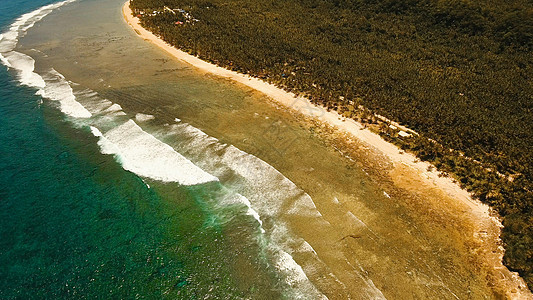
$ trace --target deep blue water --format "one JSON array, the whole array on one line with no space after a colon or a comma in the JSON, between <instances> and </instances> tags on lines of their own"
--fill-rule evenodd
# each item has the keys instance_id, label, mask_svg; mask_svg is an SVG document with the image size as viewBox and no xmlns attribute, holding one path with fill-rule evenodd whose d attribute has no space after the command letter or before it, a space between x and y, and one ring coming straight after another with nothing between
<instances>
[{"instance_id":1,"label":"deep blue water","mask_svg":"<svg viewBox=\"0 0 533 300\"><path fill-rule=\"evenodd\" d=\"M460 227L442 226L442 218L434 218L432 207L419 204L410 194L389 197L382 186L390 187L391 182L378 183L323 142L319 135L312 135L302 123L246 90L190 69L138 38L122 20L120 10L125 0L78 0L54 12L27 31L27 35L18 45L19 57L7 56L13 70L0 65L0 299L163 299L318 299L322 291L331 291L332 299L361 298L375 299L383 293L398 298L450 298L452 294L464 298L491 298L487 278L478 265L471 266L476 252L465 246L471 243ZM0 34L18 17L57 0L0 0ZM36 95L37 89L19 85L25 79L38 88L39 78L18 76L33 68L33 61L49 98ZM200 181L195 174L217 176L218 180ZM120 151L112 152L104 150L104 138ZM78 106L69 106L69 95L77 100ZM127 159L140 164L128 169ZM74 114L87 109L88 117ZM316 208L311 196L319 198ZM331 266L341 277L329 272ZM192 179L189 186L182 179Z\"/></svg>"},{"instance_id":2,"label":"deep blue water","mask_svg":"<svg viewBox=\"0 0 533 300\"><path fill-rule=\"evenodd\" d=\"M68 122L60 111L42 101L34 89L21 86L17 83L14 72L1 65L0 70L0 299L113 298L196 298L202 295L239 295L229 267L234 257L226 254L232 246L225 243L221 228L207 222L211 217L201 204L206 195L202 188L177 188L163 184L150 188L136 175L126 171L110 156L100 154L95 138L87 128L79 128ZM53 1L4 1L0 2L0 26L2 32L20 15Z\"/></svg>"},{"instance_id":3,"label":"deep blue water","mask_svg":"<svg viewBox=\"0 0 533 300\"><path fill-rule=\"evenodd\" d=\"M17 85L12 74L3 65L0 69L0 298L47 298L71 296L82 294L86 296L109 295L131 296L142 292L143 286L129 280L128 276L144 274L152 277L154 272L165 272L175 277L178 283L186 279L181 268L162 269L161 264L147 263L145 259L160 256L161 261L166 259L164 247L159 246L163 234L159 228L173 221L158 205L159 198L146 187L140 179L122 170L110 157L99 155L93 136L67 125L58 112L41 104L41 98L35 95L35 90ZM4 29L15 17L51 2L47 1L0 1L0 23Z\"/></svg>"}]
</instances>

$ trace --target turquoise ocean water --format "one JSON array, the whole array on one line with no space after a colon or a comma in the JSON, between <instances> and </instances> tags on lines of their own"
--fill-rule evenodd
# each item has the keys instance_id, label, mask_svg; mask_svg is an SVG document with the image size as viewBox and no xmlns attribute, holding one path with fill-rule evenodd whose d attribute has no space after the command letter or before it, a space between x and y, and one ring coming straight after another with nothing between
<instances>
[{"instance_id":1,"label":"turquoise ocean water","mask_svg":"<svg viewBox=\"0 0 533 300\"><path fill-rule=\"evenodd\" d=\"M365 145L351 144L362 155L354 160L328 142L327 129L277 105L259 92L203 72L174 59L160 49L140 39L124 21L120 11L125 0L0 1L0 299L325 299L419 299L491 298L493 291L479 258L467 211L443 210L423 196L398 187L388 177L374 174L390 172L392 163L377 156ZM452 221L465 217L465 223Z\"/></svg>"},{"instance_id":2,"label":"turquoise ocean water","mask_svg":"<svg viewBox=\"0 0 533 300\"><path fill-rule=\"evenodd\" d=\"M149 182L132 172L126 171L115 157L103 154L98 144L98 138L87 124L78 124L52 104L44 102L34 83L24 85L24 71L18 67L18 54L7 51L4 44L4 53L11 68L0 67L0 299L117 298L224 298L258 297L263 298L280 297L285 287L279 283L279 275L269 264L262 249L257 227L243 205L226 208L214 208L213 201L229 193L217 182L194 185L183 185L175 183ZM17 18L53 2L36 1L0 1L0 26L5 37ZM31 16L22 21L22 27L32 23ZM243 274L253 274L255 279L251 281ZM48 95L56 93L47 87ZM235 219L240 211L242 217Z\"/></svg>"}]
</instances>

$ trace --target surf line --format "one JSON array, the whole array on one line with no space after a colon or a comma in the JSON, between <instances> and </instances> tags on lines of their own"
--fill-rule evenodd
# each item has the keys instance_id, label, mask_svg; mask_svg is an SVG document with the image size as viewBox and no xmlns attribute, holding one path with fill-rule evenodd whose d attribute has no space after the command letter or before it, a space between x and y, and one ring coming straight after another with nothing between
<instances>
[{"instance_id":1,"label":"surf line","mask_svg":"<svg viewBox=\"0 0 533 300\"><path fill-rule=\"evenodd\" d=\"M15 51L19 39L25 35L27 31L55 9L77 0L69 0L41 7L32 12L23 15L16 20L7 31L0 35L0 61L8 68L16 71L19 83L36 89L38 94L44 98L57 102L61 111L75 122L82 120L81 124L88 125L92 134L98 138L98 145L103 154L112 154L124 169L143 177L165 182L175 182L181 185L195 185L213 182L219 182L218 178L204 171L168 145L162 142L144 130L134 121L130 119L102 133L98 127L96 117L100 117L107 112L91 111L79 102L70 84L63 75L52 68L39 74L35 70L35 60L28 55ZM296 263L290 254L291 250L274 242L275 262L276 268L287 277L287 282L291 287L304 286L307 291L319 298L325 298L308 279L301 266ZM250 215L256 219L264 233L260 216L247 198L239 195L237 202L247 206L246 214ZM122 117L126 115L118 104L111 103L107 108L108 118Z\"/></svg>"}]
</instances>

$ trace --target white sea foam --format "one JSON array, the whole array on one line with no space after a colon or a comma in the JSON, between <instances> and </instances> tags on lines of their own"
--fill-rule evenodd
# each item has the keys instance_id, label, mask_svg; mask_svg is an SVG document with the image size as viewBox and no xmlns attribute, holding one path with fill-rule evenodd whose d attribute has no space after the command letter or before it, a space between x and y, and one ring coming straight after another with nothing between
<instances>
[{"instance_id":1,"label":"white sea foam","mask_svg":"<svg viewBox=\"0 0 533 300\"><path fill-rule=\"evenodd\" d=\"M124 123L111 129L103 134L95 126L91 126L92 133L100 139L98 143L103 154L114 154L125 169L144 177L167 182L175 182L185 185L195 185L219 180L214 176L206 173L169 146L143 130L133 120L129 120ZM93 91L87 89L75 93L93 113L113 118L116 114L125 115L120 105L101 98ZM247 205L249 213L261 223L259 216L249 205L249 201L241 195L236 195L237 202ZM154 117L150 115L137 114L135 119L148 120Z\"/></svg>"},{"instance_id":2,"label":"white sea foam","mask_svg":"<svg viewBox=\"0 0 533 300\"><path fill-rule=\"evenodd\" d=\"M43 52L37 49L32 48L31 50L40 54L44 57L48 57L48 55L47 55Z\"/></svg>"},{"instance_id":3,"label":"white sea foam","mask_svg":"<svg viewBox=\"0 0 533 300\"><path fill-rule=\"evenodd\" d=\"M282 220L283 216L290 214L312 218L318 221L323 221L311 197L273 167L260 159L231 145L224 144L200 130L185 123L169 125L169 130L165 130L162 135L175 141L180 141L177 147L194 160L203 169L220 178L224 178L223 183L243 194L244 204L255 212L257 221L269 219L275 219L275 225L269 224L267 234L269 242L267 247L273 256L277 270L284 275L287 284L294 288L291 298L299 298L298 290L303 290L312 295L312 299L324 297L309 280L302 267L292 258L291 253L305 253L315 258L309 259L315 263L325 267L314 250L306 241L293 235ZM312 269L312 266L306 265L305 269Z\"/></svg>"},{"instance_id":4,"label":"white sea foam","mask_svg":"<svg viewBox=\"0 0 533 300\"><path fill-rule=\"evenodd\" d=\"M243 189L254 199L250 199L236 192L226 201L241 204L247 207L246 212L262 225L262 216L278 216L283 214L282 205L289 203L289 211L308 215L314 217L320 216L311 198L275 169L263 161L232 146L221 144L217 140L190 126L185 126L193 134L188 149L197 155L206 157L217 158L212 165L225 166L217 171L221 173L232 172L244 186L248 186L252 189ZM113 154L125 169L144 177L167 182L176 182L183 185L194 185L218 180L216 177L204 171L169 146L143 130L132 119L103 133L95 126L90 127L92 134L98 138L98 144L103 154ZM53 100L59 101L62 111L74 117L89 118L94 113L110 116L125 115L120 105L103 100L92 106L85 107L77 101L71 86L62 75L54 71L47 73L44 79L34 72L34 61L31 57L14 51L19 38L30 28L54 9L75 0L69 0L46 6L18 18L0 39L0 61L10 68L18 70L21 83L39 88L44 96ZM277 245L287 248L285 243L274 244L276 268L286 275L286 281L290 286L310 292L314 298L325 298L308 279L301 266L296 263L288 250L281 250ZM135 117L139 122L151 119L146 115L139 115ZM290 240L285 233L284 236L274 237L273 241ZM212 152L222 150L221 156L216 155L212 156ZM213 148L207 153L200 153L208 148ZM307 250L312 246L303 244ZM89 92L85 95L97 97Z\"/></svg>"},{"instance_id":5,"label":"white sea foam","mask_svg":"<svg viewBox=\"0 0 533 300\"><path fill-rule=\"evenodd\" d=\"M89 118L93 115L89 111L78 102L69 83L65 80L64 76L53 69L50 69L44 76L44 81L45 83L43 96L51 100L59 102L61 111L69 116L77 118Z\"/></svg>"},{"instance_id":6,"label":"white sea foam","mask_svg":"<svg viewBox=\"0 0 533 300\"><path fill-rule=\"evenodd\" d=\"M18 71L18 78L21 84L28 86L33 87L40 89L44 88L45 84L44 80L41 76L34 72L35 60L29 56L15 51L12 51L5 54L5 58L8 62L9 66Z\"/></svg>"},{"instance_id":7,"label":"white sea foam","mask_svg":"<svg viewBox=\"0 0 533 300\"><path fill-rule=\"evenodd\" d=\"M356 275L364 281L366 285L367 286L362 289L361 290L361 296L366 299L386 300L386 297L385 297L380 289L376 287L372 280L366 275L367 273L359 264L357 261L357 267L355 267L348 261L346 261L348 265L350 265L353 269L354 270Z\"/></svg>"},{"instance_id":8,"label":"white sea foam","mask_svg":"<svg viewBox=\"0 0 533 300\"><path fill-rule=\"evenodd\" d=\"M120 163L121 159L120 154L120 149L114 144L105 137L100 131L100 130L93 126L90 126L92 134L97 137L99 138L98 144L103 154L113 154L117 156L117 159Z\"/></svg>"},{"instance_id":9,"label":"white sea foam","mask_svg":"<svg viewBox=\"0 0 533 300\"><path fill-rule=\"evenodd\" d=\"M91 131L93 135L100 138L104 136L103 135L100 131L100 130L93 126L90 126Z\"/></svg>"},{"instance_id":10,"label":"white sea foam","mask_svg":"<svg viewBox=\"0 0 533 300\"><path fill-rule=\"evenodd\" d=\"M287 203L291 199L299 198L304 202L308 201L312 202L311 198L306 194L302 194L302 191L287 178L271 166L256 157L238 149L231 145L225 148L221 156L221 163L228 167L245 182L245 186L254 190L251 194L256 205L261 206L262 213L272 216L283 214L282 205ZM309 206L314 206L314 204L308 202ZM272 191L272 186L277 187ZM313 212L318 215L318 211ZM302 214L307 212L301 211ZM301 204L303 202L297 201Z\"/></svg>"},{"instance_id":11,"label":"white sea foam","mask_svg":"<svg viewBox=\"0 0 533 300\"><path fill-rule=\"evenodd\" d=\"M99 94L89 89L82 90L78 90L73 92L76 97L78 102L80 102L88 111L94 115L103 116L107 117L112 118L116 116L122 116L127 115L123 111L121 106L99 96Z\"/></svg>"},{"instance_id":12,"label":"white sea foam","mask_svg":"<svg viewBox=\"0 0 533 300\"><path fill-rule=\"evenodd\" d=\"M107 108L101 111L100 110L100 114L105 115L109 117L118 116L125 116L126 114L122 109L122 107L118 104L114 103L116 104L113 104Z\"/></svg>"},{"instance_id":13,"label":"white sea foam","mask_svg":"<svg viewBox=\"0 0 533 300\"><path fill-rule=\"evenodd\" d=\"M16 47L19 33L16 31L11 31L10 29L10 31L3 33L1 38L0 41L0 53L7 53L11 51Z\"/></svg>"},{"instance_id":14,"label":"white sea foam","mask_svg":"<svg viewBox=\"0 0 533 300\"><path fill-rule=\"evenodd\" d=\"M24 54L14 51L20 37L24 36L27 30L35 25L35 23L43 18L55 9L76 0L69 0L60 2L44 6L31 12L24 14L15 20L7 31L0 35L0 62L9 68L13 68L19 71L19 79L22 85L39 88L44 88L44 81L38 74L34 73L34 65L35 61L30 57Z\"/></svg>"},{"instance_id":15,"label":"white sea foam","mask_svg":"<svg viewBox=\"0 0 533 300\"><path fill-rule=\"evenodd\" d=\"M102 151L106 154L114 154L118 155L123 168L144 177L166 182L176 182L182 185L195 185L219 180L217 178L203 171L172 148L141 129L132 119L125 123L112 129L104 134L100 144Z\"/></svg>"},{"instance_id":16,"label":"white sea foam","mask_svg":"<svg viewBox=\"0 0 533 300\"><path fill-rule=\"evenodd\" d=\"M11 68L12 67L8 60L1 54L0 55L0 60L2 63L3 64L9 68Z\"/></svg>"},{"instance_id":17,"label":"white sea foam","mask_svg":"<svg viewBox=\"0 0 533 300\"><path fill-rule=\"evenodd\" d=\"M241 204L247 207L247 211L246 214L252 216L259 223L261 231L264 233L265 232L263 228L262 227L263 223L261 219L259 214L253 209L249 200L245 197L237 193L229 193L228 196L220 200L220 204L224 205L235 204Z\"/></svg>"},{"instance_id":18,"label":"white sea foam","mask_svg":"<svg viewBox=\"0 0 533 300\"><path fill-rule=\"evenodd\" d=\"M273 256L274 266L291 288L290 297L296 299L303 299L310 295L315 299L325 298L309 280L303 268L291 256L292 252L307 253L315 256L314 262L321 262L311 245L302 239L292 236L281 220L277 219L275 226L267 233L263 227L263 217L278 217L285 213L282 207L288 207L296 214L299 210L305 215L320 216L310 197L275 169L261 160L230 145L221 144L218 140L187 124L176 124L182 133L186 132L186 143L178 148L196 156L200 165L213 174L223 174L228 171L236 174L239 180L243 181L243 185L251 185L255 188L246 194L252 196L254 202L237 192L226 190L225 195L217 199L218 205L245 205L246 214L252 216L258 223L263 236L267 235L265 245ZM141 176L164 181L173 181L182 184L197 184L218 179L201 170L170 147L142 130L132 119L125 123L103 134L96 129L91 129L94 135L99 137L98 143L103 153L115 155L124 168ZM101 112L115 112L122 108L117 105L111 105Z\"/></svg>"},{"instance_id":19,"label":"white sea foam","mask_svg":"<svg viewBox=\"0 0 533 300\"><path fill-rule=\"evenodd\" d=\"M35 60L28 55L14 51L19 38L25 35L26 31L55 9L76 0L69 0L44 6L31 12L24 14L15 20L7 32L4 32L0 37L0 61L9 68L17 70L18 79L21 84L32 87L37 88L39 94L60 102L62 111L72 116L86 118L91 115L78 103L74 100L74 96L70 88L62 75L56 72L53 75L58 78L50 86L46 86L45 79L35 72Z\"/></svg>"},{"instance_id":20,"label":"white sea foam","mask_svg":"<svg viewBox=\"0 0 533 300\"><path fill-rule=\"evenodd\" d=\"M311 252L316 255L317 254L313 247L306 241L303 241L301 245L297 250L297 251L302 252Z\"/></svg>"},{"instance_id":21,"label":"white sea foam","mask_svg":"<svg viewBox=\"0 0 533 300\"><path fill-rule=\"evenodd\" d=\"M8 60L2 55L2 51L1 50L3 46L1 45L5 42L4 39L4 34L0 34L0 60L2 63L3 64L9 68L11 67L11 66ZM5 45L4 47L6 47Z\"/></svg>"},{"instance_id":22,"label":"white sea foam","mask_svg":"<svg viewBox=\"0 0 533 300\"><path fill-rule=\"evenodd\" d=\"M295 274L292 276L285 279L287 283L292 286L298 283L308 281L308 279L300 265L296 263L291 255L281 249L278 254L276 262L276 266L279 270Z\"/></svg>"},{"instance_id":23,"label":"white sea foam","mask_svg":"<svg viewBox=\"0 0 533 300\"><path fill-rule=\"evenodd\" d=\"M367 225L353 214L352 212L348 211L346 214L347 217L352 225L354 225L358 227L367 227Z\"/></svg>"},{"instance_id":24,"label":"white sea foam","mask_svg":"<svg viewBox=\"0 0 533 300\"><path fill-rule=\"evenodd\" d=\"M311 197L299 188L291 181L269 164L260 159L233 146L220 143L217 139L206 134L202 131L185 123L170 125L170 131L178 135L180 140L187 140L179 146L188 154L197 158L202 167L218 177L231 177L231 182L243 188L239 192L248 198L261 216L277 216L283 214L296 214L311 217L321 217Z\"/></svg>"},{"instance_id":25,"label":"white sea foam","mask_svg":"<svg viewBox=\"0 0 533 300\"><path fill-rule=\"evenodd\" d=\"M77 91L75 93L76 95L80 95L86 97L86 98L102 100L101 99L98 95L99 95L98 93L92 90L88 89L83 89L85 90ZM109 107L112 103L110 101L107 101L110 103Z\"/></svg>"},{"instance_id":26,"label":"white sea foam","mask_svg":"<svg viewBox=\"0 0 533 300\"><path fill-rule=\"evenodd\" d=\"M305 294L299 293L295 295L289 295L295 299L329 299L319 291L314 286L310 281L302 268L299 264L295 262L292 256L288 253L282 250L279 250L276 256L275 266L281 274L286 274L285 281L288 285L299 290L304 290Z\"/></svg>"},{"instance_id":27,"label":"white sea foam","mask_svg":"<svg viewBox=\"0 0 533 300\"><path fill-rule=\"evenodd\" d=\"M116 119L114 118L128 115L123 111L121 106L106 99L103 99L98 96L98 94L90 90L84 90L80 91L74 92L74 94L80 103L91 113L95 116L105 117L108 121Z\"/></svg>"},{"instance_id":28,"label":"white sea foam","mask_svg":"<svg viewBox=\"0 0 533 300\"><path fill-rule=\"evenodd\" d=\"M117 112L122 111L122 107L118 104L114 103L116 104L113 104L109 107L104 110L103 111L103 112L108 113Z\"/></svg>"},{"instance_id":29,"label":"white sea foam","mask_svg":"<svg viewBox=\"0 0 533 300\"><path fill-rule=\"evenodd\" d=\"M20 37L24 36L27 30L35 25L35 23L39 21L54 10L64 5L76 1L74 0L68 0L44 6L38 9L28 13L22 15L13 22L8 31L3 33L0 39L0 54L4 54L14 50Z\"/></svg>"},{"instance_id":30,"label":"white sea foam","mask_svg":"<svg viewBox=\"0 0 533 300\"><path fill-rule=\"evenodd\" d=\"M91 114L96 115L100 114L100 113L114 104L110 101L99 97L98 93L95 92L89 89L85 89L80 91L74 90L74 94L78 100Z\"/></svg>"},{"instance_id":31,"label":"white sea foam","mask_svg":"<svg viewBox=\"0 0 533 300\"><path fill-rule=\"evenodd\" d=\"M135 119L140 122L143 122L155 119L156 118L152 115L146 114L138 113L135 115Z\"/></svg>"}]
</instances>

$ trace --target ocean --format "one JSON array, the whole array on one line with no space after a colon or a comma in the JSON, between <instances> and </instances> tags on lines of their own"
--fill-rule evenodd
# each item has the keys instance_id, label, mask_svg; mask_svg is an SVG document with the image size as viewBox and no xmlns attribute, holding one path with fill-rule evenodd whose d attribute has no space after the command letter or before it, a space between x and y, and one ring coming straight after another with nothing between
<instances>
[{"instance_id":1,"label":"ocean","mask_svg":"<svg viewBox=\"0 0 533 300\"><path fill-rule=\"evenodd\" d=\"M126 298L174 296L191 297L206 295L238 298L260 292L266 296L279 293L273 284L266 293L259 286L268 286L272 280L266 269L262 282L248 286L237 282L230 269L237 264L246 265L246 259L236 259L236 255L258 255L255 242L236 251L227 241L238 237L227 238L224 234L225 227L208 202L221 187L202 186L201 182L217 180L199 170L190 181L186 177L180 182L179 173L158 176L159 172L147 173L147 178L153 177L164 181L184 183L185 188L160 185L152 188L140 177L123 169L112 156L102 154L97 144L98 140L88 128L69 120L55 107L44 105L41 96L35 94L42 84L37 76L26 75L23 71L1 68L0 125L2 138L0 164L1 229L0 234L0 299L13 299L87 297ZM47 1L28 1L6 8L11 3L3 1L1 5L3 28L24 12L30 12L44 5ZM47 82L44 92L53 97L68 97L68 87L61 81L59 73L51 73L53 83ZM176 164L171 167L195 168L192 164L182 166L177 153L161 145L161 155L169 155L167 162ZM157 143L153 138L134 125L129 130L137 132L142 143ZM74 105L67 115L84 117L84 110ZM38 15L19 19L24 26L29 26ZM17 62L12 54L6 58L13 64L30 65L27 61ZM235 224L251 222L244 217ZM261 270L261 262L257 260L255 268ZM144 175L141 165L138 172ZM169 189L168 193L157 191Z\"/></svg>"},{"instance_id":2,"label":"ocean","mask_svg":"<svg viewBox=\"0 0 533 300\"><path fill-rule=\"evenodd\" d=\"M368 161L354 162L324 141L320 125L312 126L300 116L290 113L256 91L202 72L172 58L154 46L138 38L121 17L122 0L34 1L0 1L0 139L0 299L96 298L200 299L356 299L403 298L413 295L432 298L489 297L493 293L485 281L486 274L472 255L464 225L456 220L450 224L436 217L432 206L366 171L387 168L387 162L372 167Z\"/></svg>"}]
</instances>

